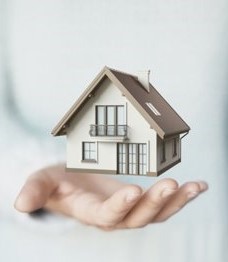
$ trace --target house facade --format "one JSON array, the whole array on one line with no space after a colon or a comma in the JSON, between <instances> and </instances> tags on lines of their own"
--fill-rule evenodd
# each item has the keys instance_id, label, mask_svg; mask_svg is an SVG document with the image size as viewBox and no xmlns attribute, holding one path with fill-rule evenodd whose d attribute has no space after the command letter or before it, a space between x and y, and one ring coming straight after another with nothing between
<instances>
[{"instance_id":1,"label":"house facade","mask_svg":"<svg viewBox=\"0 0 228 262\"><path fill-rule=\"evenodd\" d=\"M151 176L155 176L159 175L181 161L181 134L189 132L189 128L183 121L185 130L179 130L169 135L165 135L162 128L155 120L157 118L161 121L163 117L164 109L159 107L158 102L167 103L166 107L171 110L168 104L165 100L153 102L148 95L161 98L160 94L148 83L148 89L145 87L143 81L139 81L137 77L105 67L62 119L53 131L53 135L66 135L67 139L67 161L66 166L67 170L77 172L113 174L122 174ZM175 113L174 122L181 118ZM137 102L138 97L143 97L143 101ZM117 78L114 74L118 74L123 78ZM150 115L154 116L154 120Z\"/></svg>"}]
</instances>

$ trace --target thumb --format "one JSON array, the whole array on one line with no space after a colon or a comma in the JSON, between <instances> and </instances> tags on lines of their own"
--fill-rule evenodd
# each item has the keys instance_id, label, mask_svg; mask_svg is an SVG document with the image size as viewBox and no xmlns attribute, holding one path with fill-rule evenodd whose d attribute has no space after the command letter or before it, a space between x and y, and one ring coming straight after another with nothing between
<instances>
[{"instance_id":1,"label":"thumb","mask_svg":"<svg viewBox=\"0 0 228 262\"><path fill-rule=\"evenodd\" d=\"M32 212L43 207L54 190L56 189L57 185L53 180L44 173L40 173L42 172L40 171L29 177L25 184L22 188L17 198L16 199L14 206L18 211L23 212L28 212L26 213Z\"/></svg>"}]
</instances>

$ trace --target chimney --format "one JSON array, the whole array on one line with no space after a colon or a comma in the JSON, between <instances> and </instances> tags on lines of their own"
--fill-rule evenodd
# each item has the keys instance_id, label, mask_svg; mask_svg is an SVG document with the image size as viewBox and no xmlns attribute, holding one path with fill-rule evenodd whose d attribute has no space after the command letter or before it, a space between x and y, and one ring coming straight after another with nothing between
<instances>
[{"instance_id":1,"label":"chimney","mask_svg":"<svg viewBox=\"0 0 228 262\"><path fill-rule=\"evenodd\" d=\"M146 70L142 71L139 71L137 75L138 76L138 80L149 93L149 87L150 83L149 85L150 77L150 70Z\"/></svg>"}]
</instances>

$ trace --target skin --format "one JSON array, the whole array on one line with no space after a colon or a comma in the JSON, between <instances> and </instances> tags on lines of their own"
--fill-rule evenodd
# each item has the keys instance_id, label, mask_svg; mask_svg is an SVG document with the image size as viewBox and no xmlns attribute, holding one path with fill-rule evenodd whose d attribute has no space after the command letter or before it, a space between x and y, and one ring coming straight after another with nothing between
<instances>
[{"instance_id":1,"label":"skin","mask_svg":"<svg viewBox=\"0 0 228 262\"><path fill-rule=\"evenodd\" d=\"M95 226L105 230L140 228L152 223L163 222L180 210L188 203L209 188L204 181L194 182L188 182L180 186L174 179L162 179L145 191L137 185L123 183L104 175L65 173L65 167L62 163L61 165L52 166L39 170L30 176L21 190L15 202L15 207L18 211L29 213L41 208L73 217L85 224Z\"/></svg>"}]
</instances>

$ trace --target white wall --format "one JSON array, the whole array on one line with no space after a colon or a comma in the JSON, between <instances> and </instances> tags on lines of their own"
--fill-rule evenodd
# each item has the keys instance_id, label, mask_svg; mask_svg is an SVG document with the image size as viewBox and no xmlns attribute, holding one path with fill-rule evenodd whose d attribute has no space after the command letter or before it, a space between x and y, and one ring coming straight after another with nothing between
<instances>
[{"instance_id":1,"label":"white wall","mask_svg":"<svg viewBox=\"0 0 228 262\"><path fill-rule=\"evenodd\" d=\"M90 125L95 123L95 105L123 105L127 110L127 124L129 128L128 137L129 138L128 142L137 143L145 143L151 147L147 149L150 154L150 163L146 163L150 169L146 169L151 172L155 172L157 167L156 165L157 161L156 156L156 133L144 119L141 115L119 90L109 79L106 79L99 88L94 97L92 97L78 114L72 122L67 137L67 168L74 168L96 169L107 170L116 170L117 164L116 153L116 141L108 142L113 139L111 138L105 142L103 138L90 137L89 133ZM81 162L82 158L81 151L82 153L82 141L98 141L98 163L89 163ZM119 142L123 142L120 138Z\"/></svg>"}]
</instances>

